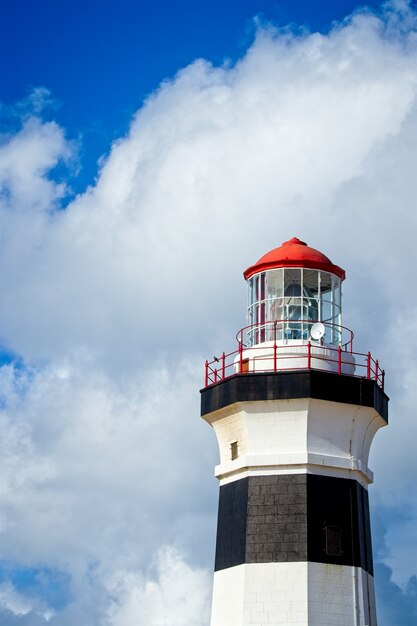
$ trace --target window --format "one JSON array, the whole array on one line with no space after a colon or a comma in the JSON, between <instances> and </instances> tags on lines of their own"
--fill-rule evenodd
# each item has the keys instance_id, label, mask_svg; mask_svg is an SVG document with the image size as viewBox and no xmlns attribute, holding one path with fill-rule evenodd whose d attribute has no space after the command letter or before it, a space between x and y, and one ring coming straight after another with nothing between
<instances>
[{"instance_id":1,"label":"window","mask_svg":"<svg viewBox=\"0 0 417 626\"><path fill-rule=\"evenodd\" d=\"M331 525L326 525L324 529L325 535L325 551L327 555L334 556L342 556L342 530L340 527Z\"/></svg>"},{"instance_id":2,"label":"window","mask_svg":"<svg viewBox=\"0 0 417 626\"><path fill-rule=\"evenodd\" d=\"M238 443L239 442L235 441L230 444L231 458L231 460L234 460L238 458Z\"/></svg>"}]
</instances>

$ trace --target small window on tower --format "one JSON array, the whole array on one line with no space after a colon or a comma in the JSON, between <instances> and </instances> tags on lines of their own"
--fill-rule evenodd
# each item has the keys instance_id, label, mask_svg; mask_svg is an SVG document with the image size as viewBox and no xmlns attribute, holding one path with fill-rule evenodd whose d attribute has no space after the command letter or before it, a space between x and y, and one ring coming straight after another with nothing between
<instances>
[{"instance_id":1,"label":"small window on tower","mask_svg":"<svg viewBox=\"0 0 417 626\"><path fill-rule=\"evenodd\" d=\"M231 455L231 460L234 460L238 458L238 443L237 441L230 443Z\"/></svg>"},{"instance_id":2,"label":"small window on tower","mask_svg":"<svg viewBox=\"0 0 417 626\"><path fill-rule=\"evenodd\" d=\"M342 556L342 530L339 526L326 525L324 529L325 535L325 551L327 555L334 556Z\"/></svg>"}]
</instances>

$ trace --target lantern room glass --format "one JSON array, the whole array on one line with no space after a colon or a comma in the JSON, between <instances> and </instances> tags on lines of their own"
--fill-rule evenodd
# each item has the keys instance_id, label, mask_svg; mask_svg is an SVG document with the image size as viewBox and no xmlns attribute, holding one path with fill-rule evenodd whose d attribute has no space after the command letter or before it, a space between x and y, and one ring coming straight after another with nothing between
<instances>
[{"instance_id":1,"label":"lantern room glass","mask_svg":"<svg viewBox=\"0 0 417 626\"><path fill-rule=\"evenodd\" d=\"M341 344L341 279L333 274L319 270L300 268L280 268L259 273L248 279L248 336L249 346L267 341L310 340L312 324L321 321L325 327L324 343L332 344L337 346Z\"/></svg>"}]
</instances>

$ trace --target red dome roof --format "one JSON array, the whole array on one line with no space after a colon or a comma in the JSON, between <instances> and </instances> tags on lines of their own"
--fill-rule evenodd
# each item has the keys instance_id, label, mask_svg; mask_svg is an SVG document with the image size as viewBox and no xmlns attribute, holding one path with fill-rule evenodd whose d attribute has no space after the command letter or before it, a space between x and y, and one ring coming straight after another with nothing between
<instances>
[{"instance_id":1,"label":"red dome roof","mask_svg":"<svg viewBox=\"0 0 417 626\"><path fill-rule=\"evenodd\" d=\"M336 275L344 281L345 275L345 271L338 266L333 264L328 257L317 250L308 246L305 242L301 241L297 238L293 238L288 241L284 242L281 246L272 250L266 254L254 265L250 267L243 273L246 280L255 274L263 271L276 268L289 267L306 268L326 271Z\"/></svg>"}]
</instances>

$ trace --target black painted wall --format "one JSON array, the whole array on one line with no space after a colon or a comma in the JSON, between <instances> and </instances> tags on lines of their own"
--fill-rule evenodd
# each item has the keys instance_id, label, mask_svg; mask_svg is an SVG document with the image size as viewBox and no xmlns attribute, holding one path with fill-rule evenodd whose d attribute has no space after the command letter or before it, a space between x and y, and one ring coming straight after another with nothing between
<instances>
[{"instance_id":1,"label":"black painted wall","mask_svg":"<svg viewBox=\"0 0 417 626\"><path fill-rule=\"evenodd\" d=\"M291 474L289 475L257 476L241 479L222 486L220 491L215 566L215 571L245 563L284 562L305 561L358 566L373 574L368 495L366 490L355 480L307 474ZM340 555L329 554L326 550L326 527L336 528L340 534Z\"/></svg>"},{"instance_id":2,"label":"black painted wall","mask_svg":"<svg viewBox=\"0 0 417 626\"><path fill-rule=\"evenodd\" d=\"M246 537L248 515L248 479L243 479L225 485L220 488L216 548L216 562L215 569L218 570L245 563Z\"/></svg>"},{"instance_id":3,"label":"black painted wall","mask_svg":"<svg viewBox=\"0 0 417 626\"><path fill-rule=\"evenodd\" d=\"M377 384L374 380L316 370L288 371L264 373L237 374L201 390L201 415L203 416L221 408L237 402L281 399L304 398L312 398L375 408L384 420L388 423L388 397Z\"/></svg>"}]
</instances>

